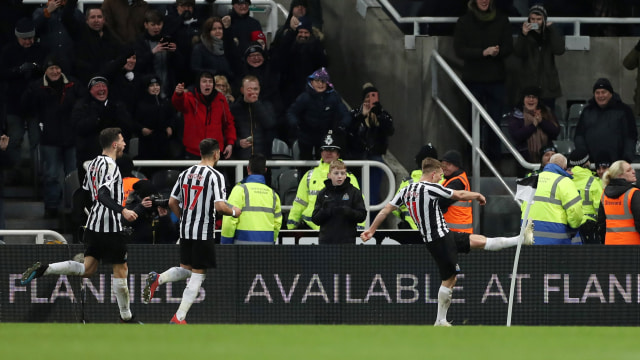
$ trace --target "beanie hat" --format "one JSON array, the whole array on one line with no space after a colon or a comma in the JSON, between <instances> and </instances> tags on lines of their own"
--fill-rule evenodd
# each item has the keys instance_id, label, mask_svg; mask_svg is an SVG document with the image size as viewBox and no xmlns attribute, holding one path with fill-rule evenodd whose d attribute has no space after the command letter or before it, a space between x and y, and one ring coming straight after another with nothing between
<instances>
[{"instance_id":1,"label":"beanie hat","mask_svg":"<svg viewBox=\"0 0 640 360\"><path fill-rule=\"evenodd\" d=\"M604 151L602 151L597 154L596 155L594 159L595 162L597 167L610 167L612 161L611 157L608 152Z\"/></svg>"},{"instance_id":2,"label":"beanie hat","mask_svg":"<svg viewBox=\"0 0 640 360\"><path fill-rule=\"evenodd\" d=\"M244 3L251 5L251 1L249 0L232 0L232 5L237 4L246 4Z\"/></svg>"},{"instance_id":3,"label":"beanie hat","mask_svg":"<svg viewBox=\"0 0 640 360\"><path fill-rule=\"evenodd\" d=\"M262 40L266 42L266 37L262 31L260 30L256 30L252 32L251 33L251 42L257 42L258 40Z\"/></svg>"},{"instance_id":4,"label":"beanie hat","mask_svg":"<svg viewBox=\"0 0 640 360\"><path fill-rule=\"evenodd\" d=\"M145 77L143 82L145 86L145 90L146 92L146 88L153 84L157 84L161 85L162 83L160 78L154 75L149 76Z\"/></svg>"},{"instance_id":5,"label":"beanie hat","mask_svg":"<svg viewBox=\"0 0 640 360\"><path fill-rule=\"evenodd\" d=\"M244 53L244 59L248 58L251 54L256 53L260 53L264 58L264 50L260 44L256 42L252 42L247 48Z\"/></svg>"},{"instance_id":6,"label":"beanie hat","mask_svg":"<svg viewBox=\"0 0 640 360\"><path fill-rule=\"evenodd\" d=\"M95 76L89 80L88 87L88 89L92 89L91 88L99 83L104 83L107 87L108 85L108 81L105 77L99 76Z\"/></svg>"},{"instance_id":7,"label":"beanie hat","mask_svg":"<svg viewBox=\"0 0 640 360\"><path fill-rule=\"evenodd\" d=\"M461 153L455 150L448 150L443 156L441 160L441 161L445 161L450 163L454 165L459 168L462 167L462 158Z\"/></svg>"},{"instance_id":8,"label":"beanie hat","mask_svg":"<svg viewBox=\"0 0 640 360\"><path fill-rule=\"evenodd\" d=\"M366 98L367 94L371 93L372 92L378 92L378 89L374 87L374 85L373 84L368 82L369 83L365 83L363 86L362 96L363 100Z\"/></svg>"},{"instance_id":9,"label":"beanie hat","mask_svg":"<svg viewBox=\"0 0 640 360\"><path fill-rule=\"evenodd\" d=\"M310 80L320 80L326 82L329 86L333 87L332 83L330 81L330 77L325 67L323 67L313 72L308 78Z\"/></svg>"},{"instance_id":10,"label":"beanie hat","mask_svg":"<svg viewBox=\"0 0 640 360\"><path fill-rule=\"evenodd\" d=\"M303 17L298 18L299 22L299 24L295 31L297 31L300 29L305 29L309 31L310 33L312 30L312 23L310 18L306 16L301 16Z\"/></svg>"},{"instance_id":11,"label":"beanie hat","mask_svg":"<svg viewBox=\"0 0 640 360\"><path fill-rule=\"evenodd\" d=\"M608 90L612 95L614 91L610 82L607 78L599 78L595 83L593 86L593 92L594 92L598 89L603 89Z\"/></svg>"},{"instance_id":12,"label":"beanie hat","mask_svg":"<svg viewBox=\"0 0 640 360\"><path fill-rule=\"evenodd\" d=\"M558 153L558 149L553 145L548 145L543 147L542 147L540 151L540 155L541 157L548 152L553 151L554 153Z\"/></svg>"},{"instance_id":13,"label":"beanie hat","mask_svg":"<svg viewBox=\"0 0 640 360\"><path fill-rule=\"evenodd\" d=\"M15 36L22 39L27 38L31 38L35 36L35 26L32 20L28 18L22 18L17 21L15 29Z\"/></svg>"},{"instance_id":14,"label":"beanie hat","mask_svg":"<svg viewBox=\"0 0 640 360\"><path fill-rule=\"evenodd\" d=\"M531 6L529 10L529 15L534 14L535 14L539 15L543 17L543 20L546 24L547 18L547 12L543 5L541 4L536 4L532 6Z\"/></svg>"},{"instance_id":15,"label":"beanie hat","mask_svg":"<svg viewBox=\"0 0 640 360\"><path fill-rule=\"evenodd\" d=\"M416 155L415 157L415 161L418 166L418 168L421 168L423 160L428 157L436 159L438 158L438 154L437 151L434 146L430 143L428 143L422 147Z\"/></svg>"},{"instance_id":16,"label":"beanie hat","mask_svg":"<svg viewBox=\"0 0 640 360\"><path fill-rule=\"evenodd\" d=\"M55 55L51 54L46 57L43 68L46 70L47 69L52 66L57 66L61 68L62 68L60 59Z\"/></svg>"},{"instance_id":17,"label":"beanie hat","mask_svg":"<svg viewBox=\"0 0 640 360\"><path fill-rule=\"evenodd\" d=\"M153 195L158 193L158 191L156 187L153 183L153 182L147 179L142 179L133 184L133 188L136 193L142 198L144 198L148 196Z\"/></svg>"},{"instance_id":18,"label":"beanie hat","mask_svg":"<svg viewBox=\"0 0 640 360\"><path fill-rule=\"evenodd\" d=\"M195 6L195 0L176 0L176 5L179 6Z\"/></svg>"},{"instance_id":19,"label":"beanie hat","mask_svg":"<svg viewBox=\"0 0 640 360\"><path fill-rule=\"evenodd\" d=\"M309 8L308 0L292 0L290 7L292 9L297 6L304 6L305 8Z\"/></svg>"},{"instance_id":20,"label":"beanie hat","mask_svg":"<svg viewBox=\"0 0 640 360\"><path fill-rule=\"evenodd\" d=\"M588 162L589 160L589 155L587 151L583 149L575 149L575 150L571 152L568 158L569 165L572 166L582 166Z\"/></svg>"},{"instance_id":21,"label":"beanie hat","mask_svg":"<svg viewBox=\"0 0 640 360\"><path fill-rule=\"evenodd\" d=\"M540 98L541 94L541 90L539 87L535 86L528 86L522 89L522 96L523 98L529 95L532 95L538 98Z\"/></svg>"},{"instance_id":22,"label":"beanie hat","mask_svg":"<svg viewBox=\"0 0 640 360\"><path fill-rule=\"evenodd\" d=\"M324 138L323 141L323 145L319 148L322 150L341 150L341 148L338 144L337 139L334 135L332 131L333 130L329 130L327 134Z\"/></svg>"}]
</instances>

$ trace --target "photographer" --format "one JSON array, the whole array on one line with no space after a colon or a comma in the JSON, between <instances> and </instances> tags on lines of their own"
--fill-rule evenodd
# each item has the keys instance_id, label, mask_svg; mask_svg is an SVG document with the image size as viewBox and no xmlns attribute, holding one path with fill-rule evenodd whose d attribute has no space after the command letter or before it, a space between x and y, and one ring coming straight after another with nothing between
<instances>
[{"instance_id":1,"label":"photographer","mask_svg":"<svg viewBox=\"0 0 640 360\"><path fill-rule=\"evenodd\" d=\"M138 214L138 218L132 223L127 223L124 219L122 224L131 228L130 243L139 244L175 244L178 236L176 228L168 210L168 200L158 193L158 192L149 180L140 180L133 185L133 191L129 194L126 204L126 208L134 210Z\"/></svg>"}]
</instances>

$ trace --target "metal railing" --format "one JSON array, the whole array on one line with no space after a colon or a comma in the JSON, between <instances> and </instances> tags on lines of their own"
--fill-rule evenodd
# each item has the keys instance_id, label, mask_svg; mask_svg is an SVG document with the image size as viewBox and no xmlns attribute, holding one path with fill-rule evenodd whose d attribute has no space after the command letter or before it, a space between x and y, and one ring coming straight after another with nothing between
<instances>
[{"instance_id":1,"label":"metal railing","mask_svg":"<svg viewBox=\"0 0 640 360\"><path fill-rule=\"evenodd\" d=\"M275 34L278 28L278 10L287 13L280 8L276 2L272 0L252 0L250 5L260 7L266 7L268 18L267 25L264 33ZM103 0L78 0L78 7L82 12L85 4L99 4L103 3ZM146 0L147 3L151 5L175 4L175 0ZM48 0L21 0L25 4L46 4ZM214 5L231 5L232 0L216 0ZM207 4L206 0L195 0L195 4Z\"/></svg>"},{"instance_id":2,"label":"metal railing","mask_svg":"<svg viewBox=\"0 0 640 360\"><path fill-rule=\"evenodd\" d=\"M67 240L59 233L55 231L42 229L34 229L30 230L0 230L0 236L19 236L36 235L35 244L45 244L45 236L51 237L57 241L63 244L67 244Z\"/></svg>"}]
</instances>

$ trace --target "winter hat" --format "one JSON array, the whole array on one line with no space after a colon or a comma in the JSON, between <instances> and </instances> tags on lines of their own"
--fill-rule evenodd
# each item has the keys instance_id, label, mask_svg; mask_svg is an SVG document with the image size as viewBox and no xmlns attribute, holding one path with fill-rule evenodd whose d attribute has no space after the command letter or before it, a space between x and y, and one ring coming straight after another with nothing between
<instances>
[{"instance_id":1,"label":"winter hat","mask_svg":"<svg viewBox=\"0 0 640 360\"><path fill-rule=\"evenodd\" d=\"M150 180L144 179L142 179L133 184L133 188L136 193L142 198L144 198L151 195L158 194L158 191L154 184Z\"/></svg>"},{"instance_id":2,"label":"winter hat","mask_svg":"<svg viewBox=\"0 0 640 360\"><path fill-rule=\"evenodd\" d=\"M299 24L295 31L297 31L300 29L305 29L309 31L310 32L312 32L312 23L310 18L306 16L301 16L303 17L298 18L299 22Z\"/></svg>"},{"instance_id":3,"label":"winter hat","mask_svg":"<svg viewBox=\"0 0 640 360\"><path fill-rule=\"evenodd\" d=\"M88 89L92 89L91 88L99 83L104 83L107 87L108 85L108 80L104 77L100 76L96 76L92 78L91 78L88 84Z\"/></svg>"},{"instance_id":4,"label":"winter hat","mask_svg":"<svg viewBox=\"0 0 640 360\"><path fill-rule=\"evenodd\" d=\"M256 42L252 42L247 48L244 53L244 59L248 58L251 54L256 53L260 53L264 58L264 50L260 44Z\"/></svg>"},{"instance_id":5,"label":"winter hat","mask_svg":"<svg viewBox=\"0 0 640 360\"><path fill-rule=\"evenodd\" d=\"M541 157L548 152L553 151L554 153L558 153L558 149L553 145L548 145L543 147L542 147L540 151L540 155Z\"/></svg>"},{"instance_id":6,"label":"winter hat","mask_svg":"<svg viewBox=\"0 0 640 360\"><path fill-rule=\"evenodd\" d=\"M150 85L155 84L159 84L161 87L161 80L159 77L152 75L150 76L145 77L143 82L145 86L145 91Z\"/></svg>"},{"instance_id":7,"label":"winter hat","mask_svg":"<svg viewBox=\"0 0 640 360\"><path fill-rule=\"evenodd\" d=\"M258 40L262 40L266 42L266 37L262 31L260 30L256 30L252 32L251 33L251 42L257 42Z\"/></svg>"},{"instance_id":8,"label":"winter hat","mask_svg":"<svg viewBox=\"0 0 640 360\"><path fill-rule=\"evenodd\" d=\"M323 145L319 148L322 150L341 150L341 148L338 144L337 138L335 136L332 131L333 130L329 130L327 134L324 138L323 141Z\"/></svg>"},{"instance_id":9,"label":"winter hat","mask_svg":"<svg viewBox=\"0 0 640 360\"><path fill-rule=\"evenodd\" d=\"M582 166L588 162L589 160L589 155L587 151L583 149L575 149L575 150L571 152L568 158L569 165L572 166Z\"/></svg>"},{"instance_id":10,"label":"winter hat","mask_svg":"<svg viewBox=\"0 0 640 360\"><path fill-rule=\"evenodd\" d=\"M246 4L251 5L251 1L249 0L232 0L232 5L237 4Z\"/></svg>"},{"instance_id":11,"label":"winter hat","mask_svg":"<svg viewBox=\"0 0 640 360\"><path fill-rule=\"evenodd\" d=\"M542 16L545 23L547 22L547 12L543 5L541 4L536 4L532 6L531 6L529 10L529 15L534 14L536 14Z\"/></svg>"},{"instance_id":12,"label":"winter hat","mask_svg":"<svg viewBox=\"0 0 640 360\"><path fill-rule=\"evenodd\" d=\"M176 0L176 5L179 6L190 6L195 7L195 0Z\"/></svg>"},{"instance_id":13,"label":"winter hat","mask_svg":"<svg viewBox=\"0 0 640 360\"><path fill-rule=\"evenodd\" d=\"M292 9L297 6L304 6L305 8L309 8L308 0L292 0L290 7Z\"/></svg>"},{"instance_id":14,"label":"winter hat","mask_svg":"<svg viewBox=\"0 0 640 360\"><path fill-rule=\"evenodd\" d=\"M22 18L17 21L15 29L15 36L22 39L27 38L33 38L35 35L35 26L32 20L28 18Z\"/></svg>"},{"instance_id":15,"label":"winter hat","mask_svg":"<svg viewBox=\"0 0 640 360\"><path fill-rule=\"evenodd\" d=\"M330 77L325 67L322 67L311 74L308 78L310 80L320 80L326 82L329 86L333 87L332 83L330 81Z\"/></svg>"},{"instance_id":16,"label":"winter hat","mask_svg":"<svg viewBox=\"0 0 640 360\"><path fill-rule=\"evenodd\" d=\"M45 70L52 66L57 66L61 68L62 68L61 62L59 58L55 55L51 54L49 55L48 55L44 63L44 65L43 67Z\"/></svg>"},{"instance_id":17,"label":"winter hat","mask_svg":"<svg viewBox=\"0 0 640 360\"><path fill-rule=\"evenodd\" d=\"M423 160L428 157L436 159L438 158L438 154L437 151L434 146L430 143L429 143L425 145L424 145L415 156L415 161L418 166L418 168L421 168Z\"/></svg>"},{"instance_id":18,"label":"winter hat","mask_svg":"<svg viewBox=\"0 0 640 360\"><path fill-rule=\"evenodd\" d=\"M610 167L610 166L612 162L611 158L608 152L604 151L601 151L596 155L594 160L596 164L597 167L606 167L606 168Z\"/></svg>"},{"instance_id":19,"label":"winter hat","mask_svg":"<svg viewBox=\"0 0 640 360\"><path fill-rule=\"evenodd\" d=\"M523 98L529 95L532 95L538 98L540 98L541 94L541 90L539 87L535 86L528 86L522 89L522 98Z\"/></svg>"},{"instance_id":20,"label":"winter hat","mask_svg":"<svg viewBox=\"0 0 640 360\"><path fill-rule=\"evenodd\" d=\"M607 78L599 78L595 83L593 86L593 92L594 92L598 89L603 89L608 90L612 95L614 91L610 82Z\"/></svg>"},{"instance_id":21,"label":"winter hat","mask_svg":"<svg viewBox=\"0 0 640 360\"><path fill-rule=\"evenodd\" d=\"M368 82L363 85L362 97L364 101L365 97L366 99L367 94L371 93L372 92L378 92L378 89L374 87L375 86L371 83Z\"/></svg>"},{"instance_id":22,"label":"winter hat","mask_svg":"<svg viewBox=\"0 0 640 360\"><path fill-rule=\"evenodd\" d=\"M462 158L461 153L455 150L448 150L443 156L441 160L441 161L445 161L450 163L454 165L459 168L462 167Z\"/></svg>"}]
</instances>

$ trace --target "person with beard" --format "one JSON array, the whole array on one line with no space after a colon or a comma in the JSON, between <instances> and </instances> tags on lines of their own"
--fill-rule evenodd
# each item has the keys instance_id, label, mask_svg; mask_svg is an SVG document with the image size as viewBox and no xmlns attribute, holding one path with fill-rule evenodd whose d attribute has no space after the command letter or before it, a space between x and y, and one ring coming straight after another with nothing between
<instances>
[{"instance_id":1,"label":"person with beard","mask_svg":"<svg viewBox=\"0 0 640 360\"><path fill-rule=\"evenodd\" d=\"M17 21L14 31L15 40L3 47L0 53L0 79L4 84L0 89L0 102L4 101L6 105L6 124L3 118L3 131L11 140L4 156L6 160L6 167L11 168L19 163L21 156L21 149L26 123L28 131L30 148L33 156L39 141L39 129L35 119L24 116L20 103L21 96L26 89L29 83L42 76L41 67L45 59L46 54L40 43L35 41L35 26L32 20L28 18L23 18Z\"/></svg>"},{"instance_id":2,"label":"person with beard","mask_svg":"<svg viewBox=\"0 0 640 360\"><path fill-rule=\"evenodd\" d=\"M232 8L228 15L221 18L225 28L225 36L229 36L232 46L231 50L228 56L231 65L241 67L244 52L250 45L252 32L258 30L262 31L261 24L255 19L251 17L249 12L250 0L232 0ZM240 68L233 68L235 73L239 72Z\"/></svg>"},{"instance_id":3,"label":"person with beard","mask_svg":"<svg viewBox=\"0 0 640 360\"><path fill-rule=\"evenodd\" d=\"M544 7L538 4L531 7L529 11L528 20L522 24L522 29L519 33L514 45L514 54L520 58L521 74L519 83L523 86L538 86L541 90L540 101L553 112L555 111L555 102L562 94L558 72L555 62L555 57L565 53L565 40L559 31L551 22L547 22L547 13Z\"/></svg>"},{"instance_id":4,"label":"person with beard","mask_svg":"<svg viewBox=\"0 0 640 360\"><path fill-rule=\"evenodd\" d=\"M164 34L163 29L164 23L163 16L158 10L149 10L145 15L145 19L144 24L145 30L144 34L139 37L134 46L137 59L137 65L139 72L145 75L154 75L158 77L163 85L161 91L162 97L168 97L177 82L184 81L184 79L178 79L179 74L178 70L183 68L185 65L182 53L178 51L178 47L175 39Z\"/></svg>"},{"instance_id":5,"label":"person with beard","mask_svg":"<svg viewBox=\"0 0 640 360\"><path fill-rule=\"evenodd\" d=\"M101 153L98 139L100 132L104 129L112 127L117 127L121 129L124 138L127 142L132 136L133 129L130 114L123 103L116 101L110 100L109 93L109 82L104 76L95 76L89 81L88 86L90 96L83 98L75 104L71 116L73 126L76 130L75 134L76 138L76 155L78 174L81 182L84 178L86 172L83 165L85 161L90 160Z\"/></svg>"},{"instance_id":6,"label":"person with beard","mask_svg":"<svg viewBox=\"0 0 640 360\"><path fill-rule=\"evenodd\" d=\"M220 148L220 152L225 159L229 159L233 152L233 146L236 141L236 132L234 118L231 113L225 96L215 89L214 76L211 72L204 71L198 77L194 91L186 91L183 83L178 84L172 97L172 103L176 110L182 113L184 118L183 144L185 148L185 159L194 160L200 158L200 143L203 139L210 138L217 140Z\"/></svg>"},{"instance_id":7,"label":"person with beard","mask_svg":"<svg viewBox=\"0 0 640 360\"><path fill-rule=\"evenodd\" d=\"M53 217L57 216L59 205L62 201L62 185L60 171L64 171L64 178L75 169L76 157L75 140L71 115L74 104L82 95L82 90L76 81L72 78L68 77L62 72L61 63L55 56L50 56L45 62L45 74L43 78L32 82L22 96L22 105L26 112L34 111L41 130L40 146L41 160L41 166L43 170L43 193L45 212L45 217Z\"/></svg>"},{"instance_id":8,"label":"person with beard","mask_svg":"<svg viewBox=\"0 0 640 360\"><path fill-rule=\"evenodd\" d=\"M211 17L205 21L201 34L199 38L200 42L194 46L191 56L191 70L196 73L200 73L204 71L208 71L217 75L224 75L229 81L233 81L233 74L227 56L229 45L228 37L224 38L224 27L220 18L216 17Z\"/></svg>"},{"instance_id":9,"label":"person with beard","mask_svg":"<svg viewBox=\"0 0 640 360\"><path fill-rule=\"evenodd\" d=\"M290 5L288 16L284 23L277 31L271 44L271 48L275 50L282 45L283 39L287 34L292 33L294 37L299 26L307 21L309 22L308 26L308 30L321 40L325 37L321 30L322 28L322 13L318 18L318 10L321 12L319 1L310 0L293 0ZM304 17L306 21L300 20Z\"/></svg>"},{"instance_id":10,"label":"person with beard","mask_svg":"<svg viewBox=\"0 0 640 360\"><path fill-rule=\"evenodd\" d=\"M305 89L307 76L315 70L322 67L326 67L328 63L326 52L321 40L316 34L323 35L313 30L310 18L301 16L298 20L298 26L292 31L285 32L282 38L280 46L274 52L279 53L276 57L281 69L280 91L284 108L288 108Z\"/></svg>"},{"instance_id":11,"label":"person with beard","mask_svg":"<svg viewBox=\"0 0 640 360\"><path fill-rule=\"evenodd\" d=\"M144 86L143 95L140 97L133 115L133 121L136 128L140 128L139 148L138 159L155 160L169 159L169 140L173 134L173 130L175 117L175 111L168 100L160 97L160 80L154 76L149 76L144 81Z\"/></svg>"},{"instance_id":12,"label":"person with beard","mask_svg":"<svg viewBox=\"0 0 640 360\"><path fill-rule=\"evenodd\" d=\"M271 153L271 146L273 137L271 133L276 124L276 119L271 104L267 102L263 102L259 97L260 93L260 82L256 77L249 75L242 80L243 85L241 89L242 96L231 106L230 110L233 115L237 134L237 138L233 153L235 159L242 160L248 160L252 154L262 154L268 157Z\"/></svg>"},{"instance_id":13,"label":"person with beard","mask_svg":"<svg viewBox=\"0 0 640 360\"><path fill-rule=\"evenodd\" d=\"M86 12L86 20L83 24L73 21L65 21L64 23L75 42L76 53L75 66L76 70L75 73L81 82L86 82L96 74L103 72L106 66L120 55L122 46L120 41L105 23L105 21L102 9L98 8L89 8ZM68 0L67 6L76 6L79 0Z\"/></svg>"}]
</instances>

